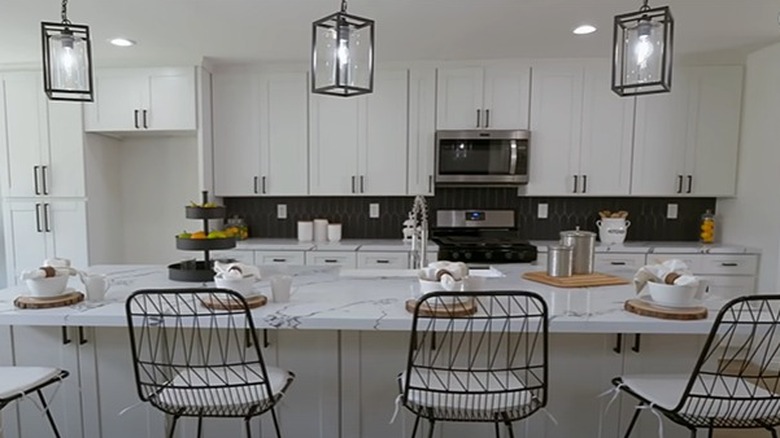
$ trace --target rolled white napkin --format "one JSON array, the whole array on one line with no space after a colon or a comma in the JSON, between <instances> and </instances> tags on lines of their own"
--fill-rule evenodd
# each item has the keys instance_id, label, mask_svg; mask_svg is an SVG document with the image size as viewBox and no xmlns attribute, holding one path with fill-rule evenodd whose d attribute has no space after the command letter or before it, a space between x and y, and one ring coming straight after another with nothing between
<instances>
[{"instance_id":1,"label":"rolled white napkin","mask_svg":"<svg viewBox=\"0 0 780 438\"><path fill-rule=\"evenodd\" d=\"M698 285L699 281L691 272L688 267L682 260L676 259L670 259L660 264L646 265L640 268L635 275L633 279L637 294L643 290L647 282L665 283L665 279L670 273L678 274L672 283L676 285Z\"/></svg>"},{"instance_id":2,"label":"rolled white napkin","mask_svg":"<svg viewBox=\"0 0 780 438\"><path fill-rule=\"evenodd\" d=\"M70 259L60 258L52 258L50 259L45 259L42 266L47 266L55 268L70 268L71 264Z\"/></svg>"},{"instance_id":3,"label":"rolled white napkin","mask_svg":"<svg viewBox=\"0 0 780 438\"><path fill-rule=\"evenodd\" d=\"M39 278L45 278L47 275L45 270L40 268L38 269L30 270L26 270L22 271L20 275L20 279L23 280ZM67 267L60 267L55 269L55 276L63 276L78 275L79 271L73 268Z\"/></svg>"},{"instance_id":4,"label":"rolled white napkin","mask_svg":"<svg viewBox=\"0 0 780 438\"><path fill-rule=\"evenodd\" d=\"M455 281L461 281L469 275L469 269L467 265L461 262L442 261L430 262L427 267L420 270L425 279L434 280L441 276L439 272L444 271L452 276Z\"/></svg>"},{"instance_id":5,"label":"rolled white napkin","mask_svg":"<svg viewBox=\"0 0 780 438\"><path fill-rule=\"evenodd\" d=\"M260 278L259 268L255 266L237 262L229 263L223 263L215 260L214 265L214 269L218 277L225 279L239 279L249 277Z\"/></svg>"}]
</instances>

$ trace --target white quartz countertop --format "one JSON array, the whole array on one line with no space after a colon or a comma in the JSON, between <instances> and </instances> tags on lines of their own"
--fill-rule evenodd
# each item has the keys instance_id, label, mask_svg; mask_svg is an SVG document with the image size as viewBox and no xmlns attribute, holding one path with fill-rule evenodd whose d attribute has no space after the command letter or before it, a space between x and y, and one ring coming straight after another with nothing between
<instances>
[{"instance_id":1,"label":"white quartz countertop","mask_svg":"<svg viewBox=\"0 0 780 438\"><path fill-rule=\"evenodd\" d=\"M760 250L739 245L725 244L702 244L698 242L671 242L659 241L657 242L626 242L622 244L605 245L599 242L596 243L595 252L600 253L633 253L637 254L660 253L701 254L760 254ZM529 242L537 247L539 253L546 253L549 245L558 245L560 241L533 240Z\"/></svg>"},{"instance_id":2,"label":"white quartz countertop","mask_svg":"<svg viewBox=\"0 0 780 438\"><path fill-rule=\"evenodd\" d=\"M294 275L291 302L268 304L252 311L257 328L406 331L410 329L412 318L403 305L418 289L417 279L409 276L415 271L388 271L369 276L343 277L336 267L261 267L261 273L267 278L276 271L282 270ZM531 265L496 265L505 277L485 279L484 290L525 290L539 293L548 302L551 332L602 333L681 333L700 334L707 333L723 300L712 297L704 301L710 312L708 319L696 321L670 321L636 315L623 310L624 300L635 296L633 285L569 289L557 288L521 279L523 271L539 269ZM189 288L214 285L211 283L187 283L168 280L165 266L116 265L91 267L88 272L108 274L109 286L105 301L97 302L86 301L73 306L51 309L16 309L13 303L14 298L27 292L25 285L0 290L0 325L95 326L125 326L124 300L133 291L144 288ZM262 280L255 284L254 290L271 298L268 280ZM73 276L69 285L79 290L84 288Z\"/></svg>"},{"instance_id":3,"label":"white quartz countertop","mask_svg":"<svg viewBox=\"0 0 780 438\"><path fill-rule=\"evenodd\" d=\"M296 251L364 251L387 252L407 252L411 250L411 243L402 241L401 239L344 239L338 242L300 242L295 239L252 238L237 242L236 249L241 250ZM429 241L428 248L428 252L433 252L438 251L438 246L434 243Z\"/></svg>"}]
</instances>

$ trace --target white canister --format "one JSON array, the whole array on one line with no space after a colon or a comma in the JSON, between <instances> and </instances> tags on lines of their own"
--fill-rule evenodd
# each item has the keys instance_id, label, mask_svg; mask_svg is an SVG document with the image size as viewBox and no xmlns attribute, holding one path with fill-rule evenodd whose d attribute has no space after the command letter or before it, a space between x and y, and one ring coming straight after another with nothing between
<instances>
[{"instance_id":1,"label":"white canister","mask_svg":"<svg viewBox=\"0 0 780 438\"><path fill-rule=\"evenodd\" d=\"M327 237L329 242L337 242L341 240L342 236L342 224L328 224L327 229Z\"/></svg>"},{"instance_id":2,"label":"white canister","mask_svg":"<svg viewBox=\"0 0 780 438\"><path fill-rule=\"evenodd\" d=\"M298 241L304 242L308 242L313 240L313 222L309 221L298 221L297 224L297 233Z\"/></svg>"},{"instance_id":3,"label":"white canister","mask_svg":"<svg viewBox=\"0 0 780 438\"><path fill-rule=\"evenodd\" d=\"M607 244L619 244L624 242L626 238L628 227L632 223L624 218L604 218L596 221L596 224L599 230L599 238L602 243Z\"/></svg>"},{"instance_id":4,"label":"white canister","mask_svg":"<svg viewBox=\"0 0 780 438\"><path fill-rule=\"evenodd\" d=\"M313 224L313 236L315 242L327 242L328 220L326 219L314 219Z\"/></svg>"}]
</instances>

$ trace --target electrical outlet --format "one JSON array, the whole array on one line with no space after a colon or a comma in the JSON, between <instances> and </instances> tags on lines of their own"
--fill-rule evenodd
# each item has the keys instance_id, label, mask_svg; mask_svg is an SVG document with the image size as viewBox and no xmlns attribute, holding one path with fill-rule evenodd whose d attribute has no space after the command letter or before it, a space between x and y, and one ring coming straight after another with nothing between
<instances>
[{"instance_id":1,"label":"electrical outlet","mask_svg":"<svg viewBox=\"0 0 780 438\"><path fill-rule=\"evenodd\" d=\"M379 209L379 203L370 203L369 206L369 217L373 219L378 219L380 214Z\"/></svg>"},{"instance_id":2,"label":"electrical outlet","mask_svg":"<svg viewBox=\"0 0 780 438\"><path fill-rule=\"evenodd\" d=\"M670 203L668 204L667 205L667 219L677 219L678 217L678 204L674 203Z\"/></svg>"},{"instance_id":3,"label":"electrical outlet","mask_svg":"<svg viewBox=\"0 0 780 438\"><path fill-rule=\"evenodd\" d=\"M287 219L287 205L285 204L277 204L277 219Z\"/></svg>"},{"instance_id":4,"label":"electrical outlet","mask_svg":"<svg viewBox=\"0 0 780 438\"><path fill-rule=\"evenodd\" d=\"M537 218L540 219L547 219L548 217L548 204L546 203L540 203L538 204L537 213Z\"/></svg>"}]
</instances>

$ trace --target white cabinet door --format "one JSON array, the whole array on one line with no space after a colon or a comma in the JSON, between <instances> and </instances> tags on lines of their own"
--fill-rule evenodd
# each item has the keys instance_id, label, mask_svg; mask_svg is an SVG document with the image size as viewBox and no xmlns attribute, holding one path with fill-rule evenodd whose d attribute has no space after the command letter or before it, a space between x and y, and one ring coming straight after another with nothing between
<instances>
[{"instance_id":1,"label":"white cabinet door","mask_svg":"<svg viewBox=\"0 0 780 438\"><path fill-rule=\"evenodd\" d=\"M357 194L359 188L357 158L359 143L359 106L360 98L345 99L328 96L312 95L310 99L311 114L310 125L311 138L310 142L310 193L314 195L334 195Z\"/></svg>"},{"instance_id":2,"label":"white cabinet door","mask_svg":"<svg viewBox=\"0 0 780 438\"><path fill-rule=\"evenodd\" d=\"M46 166L41 172L43 183L42 191L47 195L59 197L85 197L85 169L82 112L78 105L66 102L49 102L49 141L50 145L47 151Z\"/></svg>"},{"instance_id":3,"label":"white cabinet door","mask_svg":"<svg viewBox=\"0 0 780 438\"><path fill-rule=\"evenodd\" d=\"M43 204L39 202L8 202L4 207L5 253L7 265L8 285L13 285L17 283L22 270L33 269L39 266L47 257L47 237L44 231L43 218Z\"/></svg>"},{"instance_id":4,"label":"white cabinet door","mask_svg":"<svg viewBox=\"0 0 780 438\"><path fill-rule=\"evenodd\" d=\"M691 176L690 194L697 196L733 196L736 192L736 179L740 124L742 80L742 66L713 66L690 68L691 74L695 75L697 88L697 116L695 120L696 135L695 140L686 158L686 173Z\"/></svg>"},{"instance_id":5,"label":"white cabinet door","mask_svg":"<svg viewBox=\"0 0 780 438\"><path fill-rule=\"evenodd\" d=\"M4 152L2 157L4 178L2 186L4 196L17 197L27 197L43 194L42 187L41 166L47 164L44 160L49 141L47 125L48 117L48 109L45 98L41 90L42 79L38 73L11 73L3 75L3 87L4 101L1 110L3 117L1 122L4 128L1 132Z\"/></svg>"},{"instance_id":6,"label":"white cabinet door","mask_svg":"<svg viewBox=\"0 0 780 438\"><path fill-rule=\"evenodd\" d=\"M336 266L353 269L357 267L357 257L356 252L352 251L308 251L305 256L306 266Z\"/></svg>"},{"instance_id":7,"label":"white cabinet door","mask_svg":"<svg viewBox=\"0 0 780 438\"><path fill-rule=\"evenodd\" d=\"M85 201L57 201L49 201L44 204L44 227L48 236L47 247L47 254L49 258L55 257L69 259L74 267L89 267L86 209Z\"/></svg>"},{"instance_id":8,"label":"white cabinet door","mask_svg":"<svg viewBox=\"0 0 780 438\"><path fill-rule=\"evenodd\" d=\"M482 127L490 129L528 129L529 123L529 103L530 69L527 65L502 65L486 67L484 78L484 102L482 108L484 113Z\"/></svg>"},{"instance_id":9,"label":"white cabinet door","mask_svg":"<svg viewBox=\"0 0 780 438\"><path fill-rule=\"evenodd\" d=\"M13 326L14 352L16 365L27 366L58 367L67 371L71 374L60 383L51 385L43 391L61 436L69 438L81 438L85 436L82 423L82 409L80 392L87 389L81 388L79 367L77 329L73 327L67 328L65 334L62 327ZM39 406L39 400L35 397L36 403L23 399L19 405L20 422L19 427L21 431L19 438L35 438L52 436L51 428ZM85 376L85 378L94 378L94 376ZM61 387L54 392L57 385Z\"/></svg>"},{"instance_id":10,"label":"white cabinet door","mask_svg":"<svg viewBox=\"0 0 780 438\"><path fill-rule=\"evenodd\" d=\"M141 111L145 104L147 82L145 78L139 75L138 70L132 69L108 69L96 71L94 79L95 93L95 101L91 104L84 105L85 121L85 130L94 132L107 131L132 131L142 128Z\"/></svg>"},{"instance_id":11,"label":"white cabinet door","mask_svg":"<svg viewBox=\"0 0 780 438\"><path fill-rule=\"evenodd\" d=\"M631 176L632 141L634 122L634 100L619 97L610 90L611 72L609 66L605 63L601 65L587 65L585 72L584 100L582 112L582 135L579 159L579 182L578 193L586 195L607 196L628 195L630 190ZM532 136L532 147L536 144Z\"/></svg>"},{"instance_id":12,"label":"white cabinet door","mask_svg":"<svg viewBox=\"0 0 780 438\"><path fill-rule=\"evenodd\" d=\"M358 190L361 194L382 195L405 195L407 191L408 115L408 69L392 71L378 71L375 80L375 91L360 102L365 105L365 111L360 111L365 139L359 143L359 185Z\"/></svg>"},{"instance_id":13,"label":"white cabinet door","mask_svg":"<svg viewBox=\"0 0 780 438\"><path fill-rule=\"evenodd\" d=\"M437 72L438 81L437 104L437 129L472 129L482 127L482 115L484 71L480 65L473 67L449 67L439 68Z\"/></svg>"},{"instance_id":14,"label":"white cabinet door","mask_svg":"<svg viewBox=\"0 0 780 438\"><path fill-rule=\"evenodd\" d=\"M141 122L148 131L165 131L192 130L196 129L196 106L195 99L196 95L195 76L194 68L171 68L169 69L153 69L147 74L148 88L148 102L142 110L147 110L146 114L142 114Z\"/></svg>"},{"instance_id":15,"label":"white cabinet door","mask_svg":"<svg viewBox=\"0 0 780 438\"><path fill-rule=\"evenodd\" d=\"M579 153L581 137L583 82L583 68L579 66L543 66L533 70L531 100L531 126L532 138L530 146L529 182L526 189L528 195L538 196L561 195L569 195L577 192L578 183Z\"/></svg>"},{"instance_id":16,"label":"white cabinet door","mask_svg":"<svg viewBox=\"0 0 780 438\"><path fill-rule=\"evenodd\" d=\"M212 75L213 87L213 104L214 184L215 196L251 196L259 193L260 161L260 143L259 104L257 98L257 82L254 74L246 72L238 73L220 73Z\"/></svg>"},{"instance_id":17,"label":"white cabinet door","mask_svg":"<svg viewBox=\"0 0 780 438\"><path fill-rule=\"evenodd\" d=\"M261 77L260 97L261 107L260 130L261 136L260 147L261 179L258 190L260 194L279 195L304 195L308 193L308 116L308 75L304 72L266 74Z\"/></svg>"},{"instance_id":18,"label":"white cabinet door","mask_svg":"<svg viewBox=\"0 0 780 438\"><path fill-rule=\"evenodd\" d=\"M408 195L433 195L435 129L436 99L436 83L435 70L419 68L410 70L409 93L409 145L408 168L409 177L408 186Z\"/></svg>"},{"instance_id":19,"label":"white cabinet door","mask_svg":"<svg viewBox=\"0 0 780 438\"><path fill-rule=\"evenodd\" d=\"M254 262L256 266L269 265L305 265L305 251L255 251L254 258Z\"/></svg>"},{"instance_id":20,"label":"white cabinet door","mask_svg":"<svg viewBox=\"0 0 780 438\"><path fill-rule=\"evenodd\" d=\"M408 269L409 267L410 256L408 252L368 252L361 251L357 253L357 269Z\"/></svg>"}]
</instances>

